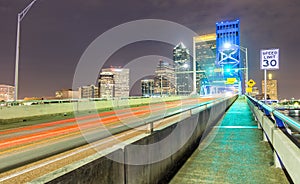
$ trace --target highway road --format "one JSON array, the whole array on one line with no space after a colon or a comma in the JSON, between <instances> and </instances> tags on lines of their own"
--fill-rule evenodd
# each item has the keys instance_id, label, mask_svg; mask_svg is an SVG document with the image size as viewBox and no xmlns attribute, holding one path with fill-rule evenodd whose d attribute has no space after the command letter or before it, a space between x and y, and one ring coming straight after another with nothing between
<instances>
[{"instance_id":1,"label":"highway road","mask_svg":"<svg viewBox=\"0 0 300 184\"><path fill-rule=\"evenodd\" d=\"M194 106L200 103L211 101L214 98L190 98L188 99L154 104L136 107L104 112L97 114L93 114L79 117L22 127L0 131L0 173L46 158L53 155L67 151L110 136L119 133L144 125L157 117L161 117L165 116L169 113Z\"/></svg>"}]
</instances>

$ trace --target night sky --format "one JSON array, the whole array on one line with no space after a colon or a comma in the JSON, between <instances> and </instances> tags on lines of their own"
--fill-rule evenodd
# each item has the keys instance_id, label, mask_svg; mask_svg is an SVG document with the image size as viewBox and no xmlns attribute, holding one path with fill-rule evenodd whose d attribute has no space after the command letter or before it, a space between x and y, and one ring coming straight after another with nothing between
<instances>
[{"instance_id":1,"label":"night sky","mask_svg":"<svg viewBox=\"0 0 300 184\"><path fill-rule=\"evenodd\" d=\"M300 38L299 34L300 26L300 0L294 0L204 0L134 0L130 1L112 0L38 0L30 10L22 22L21 41L19 92L20 98L36 96L54 96L55 90L72 88L74 72L82 54L93 40L106 31L114 27L127 22L142 19L160 19L172 21L185 26L200 35L215 32L215 21L241 19L241 45L248 48L249 60L249 77L255 81L260 90L263 73L260 69L260 49L269 48L280 48L280 69L273 72L273 78L278 80L279 90L279 98L300 98L298 79L300 64L299 58L300 48ZM22 11L32 0L0 0L0 83L13 85L14 81L15 46L16 38L17 13ZM172 59L172 45L150 41L132 44L121 49L109 58L105 66L116 65L123 66L133 59L148 55L158 55ZM193 45L187 40L182 40L187 45ZM137 94L136 87L132 90L132 94Z\"/></svg>"}]
</instances>

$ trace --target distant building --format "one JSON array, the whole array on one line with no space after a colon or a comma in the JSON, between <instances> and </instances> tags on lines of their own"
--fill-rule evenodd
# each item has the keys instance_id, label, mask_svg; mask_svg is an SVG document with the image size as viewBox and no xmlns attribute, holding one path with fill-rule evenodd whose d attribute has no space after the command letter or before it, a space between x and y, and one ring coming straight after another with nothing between
<instances>
[{"instance_id":1,"label":"distant building","mask_svg":"<svg viewBox=\"0 0 300 184\"><path fill-rule=\"evenodd\" d=\"M175 64L175 70L176 76L175 74L177 94L180 95L188 95L192 93L192 87L193 77L191 72L192 70L192 65L189 51L183 43L181 41L173 50L173 60Z\"/></svg>"},{"instance_id":2,"label":"distant building","mask_svg":"<svg viewBox=\"0 0 300 184\"><path fill-rule=\"evenodd\" d=\"M83 86L79 87L79 97L82 98L99 98L99 90L97 86L93 85L89 85L87 86Z\"/></svg>"},{"instance_id":3,"label":"distant building","mask_svg":"<svg viewBox=\"0 0 300 184\"><path fill-rule=\"evenodd\" d=\"M214 87L213 83L216 82L216 77L215 79L216 74L221 73L221 69L216 69L216 36L215 32L210 34L202 35L194 37L193 40L194 57L196 65L196 72L197 70L196 77L196 90L198 94L207 94L216 93L217 90L212 88Z\"/></svg>"},{"instance_id":4,"label":"distant building","mask_svg":"<svg viewBox=\"0 0 300 184\"><path fill-rule=\"evenodd\" d=\"M159 63L157 67L155 72L154 85L154 94L157 95L172 95L176 94L175 74L174 66L173 66L167 62L163 61L159 61Z\"/></svg>"},{"instance_id":5,"label":"distant building","mask_svg":"<svg viewBox=\"0 0 300 184\"><path fill-rule=\"evenodd\" d=\"M203 70L208 74L210 74L207 76L211 76L213 72L210 72L210 70L212 70L216 68L216 34L214 33L210 33L212 34L201 35L193 38L194 56L194 57L196 61L196 71Z\"/></svg>"},{"instance_id":6,"label":"distant building","mask_svg":"<svg viewBox=\"0 0 300 184\"><path fill-rule=\"evenodd\" d=\"M272 79L272 74L270 74L268 75L267 84L267 94L271 100L278 100L278 93L277 80ZM262 81L262 93L266 92L265 91L265 83L263 79Z\"/></svg>"},{"instance_id":7,"label":"distant building","mask_svg":"<svg viewBox=\"0 0 300 184\"><path fill-rule=\"evenodd\" d=\"M102 69L102 72L109 72L113 74L114 86L114 97L123 98L128 98L129 96L129 69L123 68L105 68L107 69Z\"/></svg>"},{"instance_id":8,"label":"distant building","mask_svg":"<svg viewBox=\"0 0 300 184\"><path fill-rule=\"evenodd\" d=\"M45 100L43 97L26 97L22 100L27 101L32 101ZM53 96L53 98L54 98L54 97Z\"/></svg>"},{"instance_id":9,"label":"distant building","mask_svg":"<svg viewBox=\"0 0 300 184\"><path fill-rule=\"evenodd\" d=\"M61 99L78 99L79 97L79 93L78 91L74 91L71 89L61 89L63 90L56 91L55 96L56 98Z\"/></svg>"},{"instance_id":10,"label":"distant building","mask_svg":"<svg viewBox=\"0 0 300 184\"><path fill-rule=\"evenodd\" d=\"M145 80L141 80L141 84L142 96L146 97L150 97L154 95L154 80L152 79L143 79Z\"/></svg>"},{"instance_id":11,"label":"distant building","mask_svg":"<svg viewBox=\"0 0 300 184\"><path fill-rule=\"evenodd\" d=\"M115 93L114 94L115 89L114 78L114 74L110 72L101 72L100 75L98 83L99 91L99 97L102 98L109 99L113 98Z\"/></svg>"},{"instance_id":12,"label":"distant building","mask_svg":"<svg viewBox=\"0 0 300 184\"><path fill-rule=\"evenodd\" d=\"M1 84L0 85L0 101L13 101L14 99L14 90L15 90L14 86L7 85Z\"/></svg>"},{"instance_id":13,"label":"distant building","mask_svg":"<svg viewBox=\"0 0 300 184\"><path fill-rule=\"evenodd\" d=\"M250 96L254 97L260 94L260 92L258 88L259 87L252 87L252 92L249 93Z\"/></svg>"}]
</instances>

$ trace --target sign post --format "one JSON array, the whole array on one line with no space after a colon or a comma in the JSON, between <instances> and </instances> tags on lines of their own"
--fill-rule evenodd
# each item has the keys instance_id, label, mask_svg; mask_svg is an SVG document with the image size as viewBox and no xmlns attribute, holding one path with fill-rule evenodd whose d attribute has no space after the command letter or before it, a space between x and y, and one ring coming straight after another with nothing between
<instances>
[{"instance_id":1,"label":"sign post","mask_svg":"<svg viewBox=\"0 0 300 184\"><path fill-rule=\"evenodd\" d=\"M264 87L265 85L264 92L264 98L266 104L267 96L267 71L265 68L264 73Z\"/></svg>"},{"instance_id":2,"label":"sign post","mask_svg":"<svg viewBox=\"0 0 300 184\"><path fill-rule=\"evenodd\" d=\"M260 54L261 58L260 67L263 71L264 69L264 87L265 85L264 94L264 99L266 104L267 96L267 70L275 70L279 69L279 49L267 49L265 50L261 50Z\"/></svg>"}]
</instances>

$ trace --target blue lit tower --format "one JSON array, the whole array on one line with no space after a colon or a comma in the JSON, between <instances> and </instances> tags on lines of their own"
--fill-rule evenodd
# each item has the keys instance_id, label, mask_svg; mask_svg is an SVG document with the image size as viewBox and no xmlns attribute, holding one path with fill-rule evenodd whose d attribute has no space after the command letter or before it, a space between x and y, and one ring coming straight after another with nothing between
<instances>
[{"instance_id":1,"label":"blue lit tower","mask_svg":"<svg viewBox=\"0 0 300 184\"><path fill-rule=\"evenodd\" d=\"M175 63L176 83L176 90L178 95L187 95L191 94L192 90L192 72L191 74L192 68L192 64L190 59L190 55L189 51L186 47L181 41L173 50L173 59Z\"/></svg>"},{"instance_id":2,"label":"blue lit tower","mask_svg":"<svg viewBox=\"0 0 300 184\"><path fill-rule=\"evenodd\" d=\"M230 86L236 88L240 93L242 92L243 80L244 82L243 77L241 69L243 68L243 64L240 60L240 21L238 20L235 20L231 21L227 21L217 22L216 25L216 33L217 37L216 42L217 49L216 66L222 68L223 70L223 77L225 81L229 78L236 78L236 82Z\"/></svg>"}]
</instances>

